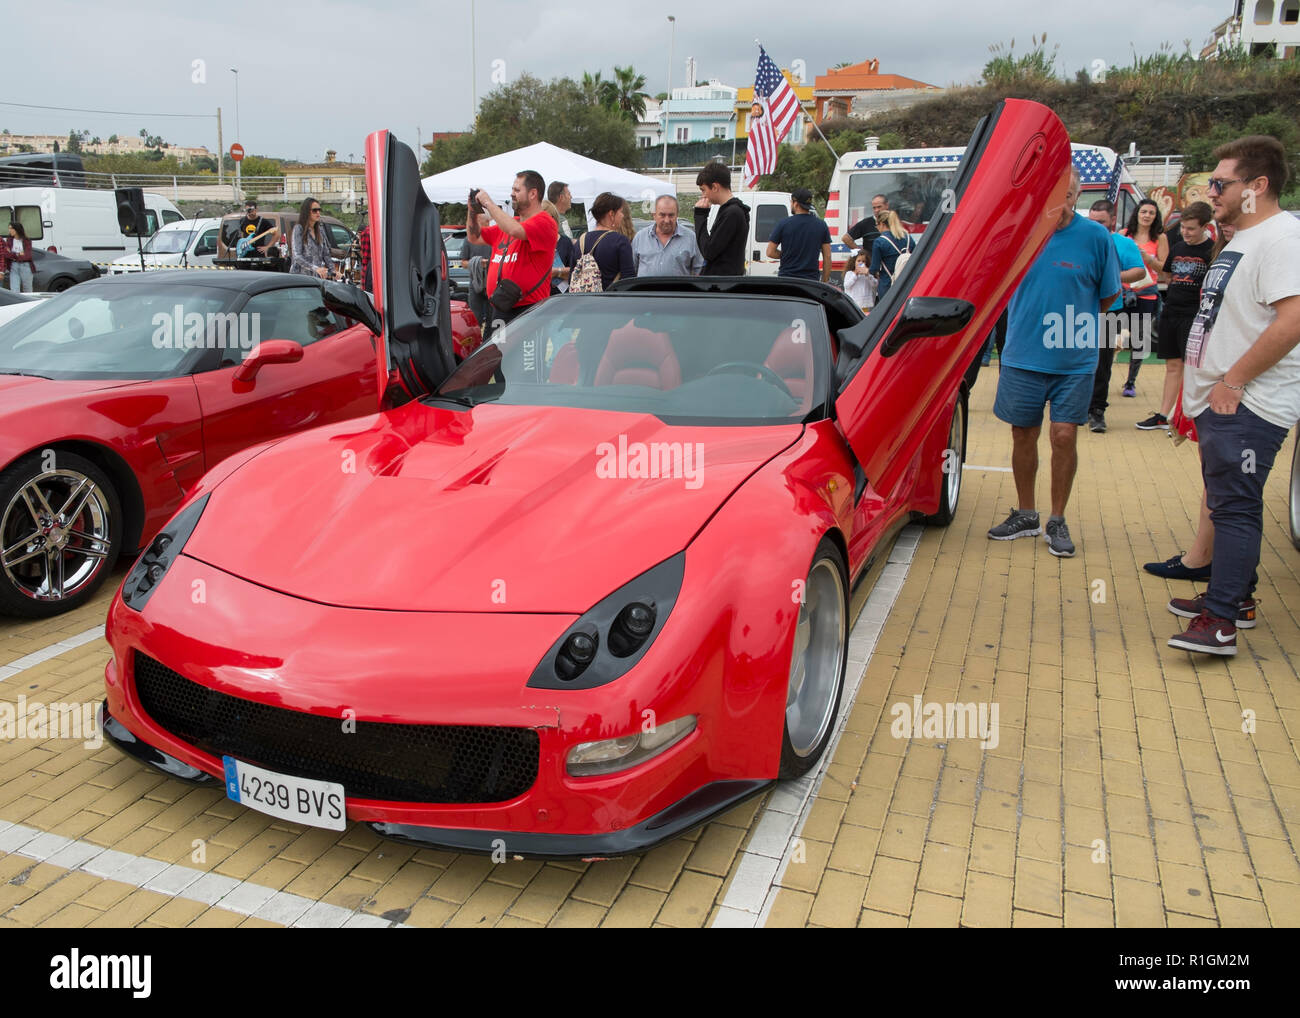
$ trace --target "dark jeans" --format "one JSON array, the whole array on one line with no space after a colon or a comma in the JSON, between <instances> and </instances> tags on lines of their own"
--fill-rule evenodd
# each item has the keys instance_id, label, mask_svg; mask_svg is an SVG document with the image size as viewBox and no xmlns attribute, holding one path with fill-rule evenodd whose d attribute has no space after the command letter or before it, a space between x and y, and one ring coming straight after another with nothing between
<instances>
[{"instance_id":1,"label":"dark jeans","mask_svg":"<svg viewBox=\"0 0 1300 1018\"><path fill-rule=\"evenodd\" d=\"M1139 297L1136 310L1140 314L1150 314L1150 345L1144 350L1137 350L1130 346L1130 362L1126 381L1126 385L1130 386L1134 385L1139 371L1145 358L1154 356L1155 348L1155 338L1158 332L1162 298L1158 295Z\"/></svg>"},{"instance_id":2,"label":"dark jeans","mask_svg":"<svg viewBox=\"0 0 1300 1018\"><path fill-rule=\"evenodd\" d=\"M1107 394L1112 372L1112 366L1116 351L1107 344L1100 344L1098 351L1098 362L1095 372L1091 399L1089 409L1089 414L1103 415L1108 406Z\"/></svg>"},{"instance_id":3,"label":"dark jeans","mask_svg":"<svg viewBox=\"0 0 1300 1018\"><path fill-rule=\"evenodd\" d=\"M1239 603L1253 594L1256 568L1259 562L1263 525L1263 490L1276 455L1288 431L1261 418L1241 404L1234 415L1219 415L1207 407L1196 419L1207 500L1215 530L1212 575L1206 594L1206 608L1212 616L1235 621Z\"/></svg>"}]
</instances>

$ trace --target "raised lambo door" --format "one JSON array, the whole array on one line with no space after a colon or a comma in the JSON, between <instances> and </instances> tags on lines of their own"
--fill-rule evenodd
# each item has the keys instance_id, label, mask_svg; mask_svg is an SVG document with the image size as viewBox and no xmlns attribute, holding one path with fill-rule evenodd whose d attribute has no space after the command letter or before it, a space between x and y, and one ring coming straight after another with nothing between
<instances>
[{"instance_id":1,"label":"raised lambo door","mask_svg":"<svg viewBox=\"0 0 1300 1018\"><path fill-rule=\"evenodd\" d=\"M1048 239L1065 200L1070 162L1069 135L1049 108L1030 101L1006 100L977 126L947 200L927 228L921 242L885 298L862 324L852 329L856 356L835 403L839 422L872 487L887 503L936 428L949 428L960 379L1023 276ZM924 471L940 464L919 464Z\"/></svg>"}]
</instances>

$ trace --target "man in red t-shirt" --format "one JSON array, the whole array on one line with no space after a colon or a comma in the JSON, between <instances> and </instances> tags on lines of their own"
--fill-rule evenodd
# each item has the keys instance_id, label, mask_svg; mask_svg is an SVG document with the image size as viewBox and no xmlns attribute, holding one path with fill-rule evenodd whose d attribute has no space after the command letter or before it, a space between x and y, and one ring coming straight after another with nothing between
<instances>
[{"instance_id":1,"label":"man in red t-shirt","mask_svg":"<svg viewBox=\"0 0 1300 1018\"><path fill-rule=\"evenodd\" d=\"M476 215L471 208L467 216L467 234L470 243L488 243L494 250L487 271L486 292L490 302L502 279L511 280L520 288L521 296L512 307L502 308L495 303L489 305L492 321L484 324L484 336L549 297L549 284L559 230L551 216L545 213L540 204L545 192L545 183L540 174L527 169L517 175L512 188L512 201L517 218L513 218L496 204L485 190L479 188L477 198L486 215Z\"/></svg>"}]
</instances>

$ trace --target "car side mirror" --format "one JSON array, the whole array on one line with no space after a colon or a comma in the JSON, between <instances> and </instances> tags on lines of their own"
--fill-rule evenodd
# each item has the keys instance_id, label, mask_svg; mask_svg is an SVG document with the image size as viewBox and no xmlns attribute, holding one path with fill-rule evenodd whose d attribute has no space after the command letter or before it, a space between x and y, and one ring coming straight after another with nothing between
<instances>
[{"instance_id":1,"label":"car side mirror","mask_svg":"<svg viewBox=\"0 0 1300 1018\"><path fill-rule=\"evenodd\" d=\"M325 306L330 310L362 324L375 336L379 336L382 331L381 319L368 294L357 285L327 280L322 287Z\"/></svg>"},{"instance_id":2,"label":"car side mirror","mask_svg":"<svg viewBox=\"0 0 1300 1018\"><path fill-rule=\"evenodd\" d=\"M295 363L303 359L303 347L298 342L284 339L272 339L260 343L252 349L244 360L236 369L232 377L235 382L251 383L263 365L277 363Z\"/></svg>"},{"instance_id":3,"label":"car side mirror","mask_svg":"<svg viewBox=\"0 0 1300 1018\"><path fill-rule=\"evenodd\" d=\"M882 356L888 357L897 352L906 341L921 337L934 337L955 334L969 323L975 311L974 305L968 301L955 298L933 297L909 297L905 305L902 315L885 338L881 351Z\"/></svg>"}]
</instances>

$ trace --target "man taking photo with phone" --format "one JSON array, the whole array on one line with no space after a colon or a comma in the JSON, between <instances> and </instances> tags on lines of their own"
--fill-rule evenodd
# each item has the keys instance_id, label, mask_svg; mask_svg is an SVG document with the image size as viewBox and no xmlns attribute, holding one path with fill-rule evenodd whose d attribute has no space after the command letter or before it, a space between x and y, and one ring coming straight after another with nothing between
<instances>
[{"instance_id":1,"label":"man taking photo with phone","mask_svg":"<svg viewBox=\"0 0 1300 1018\"><path fill-rule=\"evenodd\" d=\"M549 296L551 273L559 232L555 222L540 206L546 188L543 178L536 171L524 170L516 176L510 198L517 215L513 217L496 204L485 189L471 190L467 221L467 236L470 244L490 244L493 252L487 271L486 289L489 321L481 323L485 341L492 332Z\"/></svg>"}]
</instances>

